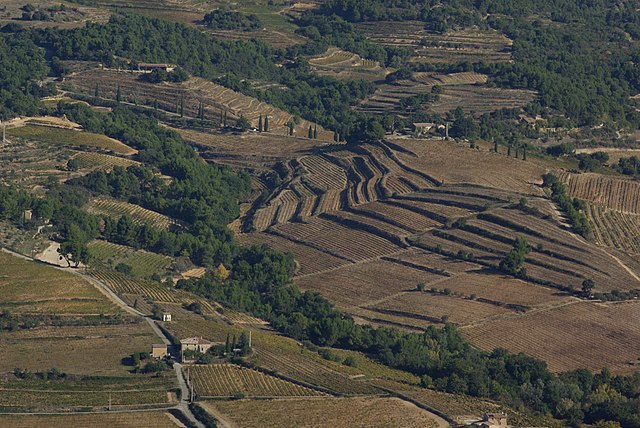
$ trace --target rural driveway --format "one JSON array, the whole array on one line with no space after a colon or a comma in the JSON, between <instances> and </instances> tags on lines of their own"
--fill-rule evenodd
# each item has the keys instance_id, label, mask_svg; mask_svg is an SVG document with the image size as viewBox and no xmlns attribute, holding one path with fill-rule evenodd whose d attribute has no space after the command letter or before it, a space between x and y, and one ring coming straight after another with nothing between
<instances>
[{"instance_id":1,"label":"rural driveway","mask_svg":"<svg viewBox=\"0 0 640 428\"><path fill-rule=\"evenodd\" d=\"M182 369L182 365L178 363L174 363L174 368L181 390L181 402L177 407L182 411L189 420L199 428L206 428L203 424L198 421L191 411L189 407L189 403L190 391L184 377L184 373Z\"/></svg>"}]
</instances>

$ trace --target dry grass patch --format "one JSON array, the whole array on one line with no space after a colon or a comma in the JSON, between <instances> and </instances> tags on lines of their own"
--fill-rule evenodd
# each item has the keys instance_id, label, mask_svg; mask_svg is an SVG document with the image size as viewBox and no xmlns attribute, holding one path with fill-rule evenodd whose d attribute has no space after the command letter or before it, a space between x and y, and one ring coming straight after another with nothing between
<instances>
[{"instance_id":1,"label":"dry grass patch","mask_svg":"<svg viewBox=\"0 0 640 428\"><path fill-rule=\"evenodd\" d=\"M203 403L205 408L212 408L221 413L239 427L243 428L256 427L324 427L328 426L373 427L414 427L441 428L448 427L446 421L409 403L396 398L347 398L343 399L331 398L299 399L222 402L215 402Z\"/></svg>"}]
</instances>

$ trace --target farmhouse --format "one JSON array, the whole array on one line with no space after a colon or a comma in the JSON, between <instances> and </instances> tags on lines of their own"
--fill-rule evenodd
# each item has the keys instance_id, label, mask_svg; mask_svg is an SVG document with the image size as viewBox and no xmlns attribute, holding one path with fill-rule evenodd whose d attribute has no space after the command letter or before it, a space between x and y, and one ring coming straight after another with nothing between
<instances>
[{"instance_id":1,"label":"farmhouse","mask_svg":"<svg viewBox=\"0 0 640 428\"><path fill-rule=\"evenodd\" d=\"M172 72L175 68L175 66L167 64L144 63L138 63L138 71L146 73L150 73L154 70L163 70L167 72Z\"/></svg>"},{"instance_id":2,"label":"farmhouse","mask_svg":"<svg viewBox=\"0 0 640 428\"><path fill-rule=\"evenodd\" d=\"M214 344L214 343L200 337L194 337L190 338L187 338L180 341L181 349L181 359L184 360L184 351L193 351L201 353L206 353Z\"/></svg>"},{"instance_id":3,"label":"farmhouse","mask_svg":"<svg viewBox=\"0 0 640 428\"><path fill-rule=\"evenodd\" d=\"M163 358L167 356L168 354L168 348L166 344L153 344L152 346L151 357L156 358Z\"/></svg>"},{"instance_id":4,"label":"farmhouse","mask_svg":"<svg viewBox=\"0 0 640 428\"><path fill-rule=\"evenodd\" d=\"M481 421L477 422L475 425L481 428L507 428L508 426L507 419L507 415L503 413L486 413Z\"/></svg>"}]
</instances>

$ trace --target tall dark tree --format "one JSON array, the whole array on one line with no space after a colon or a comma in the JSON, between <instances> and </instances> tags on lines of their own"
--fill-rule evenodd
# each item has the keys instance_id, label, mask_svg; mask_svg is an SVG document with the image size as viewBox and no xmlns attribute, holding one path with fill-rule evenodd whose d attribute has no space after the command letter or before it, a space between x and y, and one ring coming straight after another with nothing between
<instances>
[{"instance_id":1,"label":"tall dark tree","mask_svg":"<svg viewBox=\"0 0 640 428\"><path fill-rule=\"evenodd\" d=\"M263 132L263 119L262 114L260 114L259 119L258 126L258 130L259 132Z\"/></svg>"},{"instance_id":2,"label":"tall dark tree","mask_svg":"<svg viewBox=\"0 0 640 428\"><path fill-rule=\"evenodd\" d=\"M269 120L268 115L265 116L264 125L264 132L268 132L269 130Z\"/></svg>"}]
</instances>

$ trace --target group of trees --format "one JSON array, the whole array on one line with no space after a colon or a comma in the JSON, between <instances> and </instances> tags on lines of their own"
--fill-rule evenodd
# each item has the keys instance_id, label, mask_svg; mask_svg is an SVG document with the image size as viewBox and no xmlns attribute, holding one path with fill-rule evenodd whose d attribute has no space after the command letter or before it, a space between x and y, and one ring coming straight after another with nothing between
<instances>
[{"instance_id":1,"label":"group of trees","mask_svg":"<svg viewBox=\"0 0 640 428\"><path fill-rule=\"evenodd\" d=\"M526 255L531 251L531 249L527 241L521 237L517 237L514 243L513 248L499 264L499 269L507 274L522 277L526 277L526 270L522 267L521 267L525 260Z\"/></svg>"},{"instance_id":2,"label":"group of trees","mask_svg":"<svg viewBox=\"0 0 640 428\"><path fill-rule=\"evenodd\" d=\"M584 212L585 202L577 198L572 198L567 194L566 187L554 174L548 173L543 176L543 185L551 189L552 197L553 201L557 203L566 214L575 232L586 238L591 237L592 231L591 226Z\"/></svg>"},{"instance_id":3,"label":"group of trees","mask_svg":"<svg viewBox=\"0 0 640 428\"><path fill-rule=\"evenodd\" d=\"M52 94L53 88L39 83L47 74L49 70L45 61L44 54L25 33L11 34L0 34L0 121L19 115L33 115L38 113L38 97Z\"/></svg>"},{"instance_id":4,"label":"group of trees","mask_svg":"<svg viewBox=\"0 0 640 428\"><path fill-rule=\"evenodd\" d=\"M618 163L615 168L618 171L623 174L636 176L640 175L640 159L636 156L632 156L630 157L624 157L619 159Z\"/></svg>"},{"instance_id":5,"label":"group of trees","mask_svg":"<svg viewBox=\"0 0 640 428\"><path fill-rule=\"evenodd\" d=\"M203 23L209 27L214 29L227 30L231 30L254 31L262 28L262 23L256 14L245 14L233 11L225 11L217 9L209 13L204 16Z\"/></svg>"}]
</instances>

